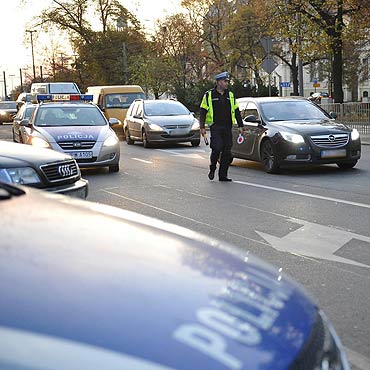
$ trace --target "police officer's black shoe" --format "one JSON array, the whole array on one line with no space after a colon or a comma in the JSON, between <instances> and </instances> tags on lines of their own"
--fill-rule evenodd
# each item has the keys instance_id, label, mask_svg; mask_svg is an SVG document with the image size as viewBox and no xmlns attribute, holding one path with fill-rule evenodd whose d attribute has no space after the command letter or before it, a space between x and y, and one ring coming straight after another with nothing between
<instances>
[{"instance_id":1,"label":"police officer's black shoe","mask_svg":"<svg viewBox=\"0 0 370 370\"><path fill-rule=\"evenodd\" d=\"M208 176L209 180L213 180L214 179L215 171L216 170L210 170Z\"/></svg>"},{"instance_id":2,"label":"police officer's black shoe","mask_svg":"<svg viewBox=\"0 0 370 370\"><path fill-rule=\"evenodd\" d=\"M222 178L219 178L219 181L227 182L231 182L233 180L230 178L224 177L220 177Z\"/></svg>"}]
</instances>

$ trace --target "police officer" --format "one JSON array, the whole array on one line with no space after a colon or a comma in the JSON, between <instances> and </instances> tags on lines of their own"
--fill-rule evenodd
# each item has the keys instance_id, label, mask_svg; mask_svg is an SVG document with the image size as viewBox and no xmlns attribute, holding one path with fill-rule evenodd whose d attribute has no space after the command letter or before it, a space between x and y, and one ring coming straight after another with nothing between
<instances>
[{"instance_id":1,"label":"police officer","mask_svg":"<svg viewBox=\"0 0 370 370\"><path fill-rule=\"evenodd\" d=\"M210 126L211 140L210 146L212 150L210 158L210 170L208 176L210 180L214 179L215 172L218 159L220 158L220 164L218 173L219 181L233 181L227 176L229 166L231 161L232 133L232 126L236 121L238 125L240 134L243 132L243 123L237 103L232 92L228 90L229 75L226 71L215 75L216 86L204 94L200 107L200 123L201 133L204 137L206 133L205 125L206 123Z\"/></svg>"}]
</instances>

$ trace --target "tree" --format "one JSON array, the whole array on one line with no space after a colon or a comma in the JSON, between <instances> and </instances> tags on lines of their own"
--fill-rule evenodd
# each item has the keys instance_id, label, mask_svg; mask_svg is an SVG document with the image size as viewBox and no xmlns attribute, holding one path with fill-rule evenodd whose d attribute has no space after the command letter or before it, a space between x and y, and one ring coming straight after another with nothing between
<instances>
[{"instance_id":1,"label":"tree","mask_svg":"<svg viewBox=\"0 0 370 370\"><path fill-rule=\"evenodd\" d=\"M315 25L326 34L329 48L332 60L332 75L334 91L334 102L343 103L343 41L347 25L351 18L361 13L368 14L370 10L370 2L366 0L286 0L286 2L296 13L300 14L312 24Z\"/></svg>"}]
</instances>

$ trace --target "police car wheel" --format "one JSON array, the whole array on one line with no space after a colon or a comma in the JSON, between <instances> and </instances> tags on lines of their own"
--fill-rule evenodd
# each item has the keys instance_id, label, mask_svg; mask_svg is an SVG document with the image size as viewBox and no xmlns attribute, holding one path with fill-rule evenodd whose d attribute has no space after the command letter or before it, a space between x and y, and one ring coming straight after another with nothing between
<instances>
[{"instance_id":1,"label":"police car wheel","mask_svg":"<svg viewBox=\"0 0 370 370\"><path fill-rule=\"evenodd\" d=\"M195 147L200 145L200 140L195 140L191 142L191 144L194 148Z\"/></svg>"}]
</instances>

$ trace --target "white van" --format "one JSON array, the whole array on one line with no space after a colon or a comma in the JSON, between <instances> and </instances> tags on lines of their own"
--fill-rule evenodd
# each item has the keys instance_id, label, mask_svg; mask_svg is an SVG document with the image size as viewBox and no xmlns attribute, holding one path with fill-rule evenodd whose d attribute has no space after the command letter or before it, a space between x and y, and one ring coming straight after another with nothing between
<instances>
[{"instance_id":1,"label":"white van","mask_svg":"<svg viewBox=\"0 0 370 370\"><path fill-rule=\"evenodd\" d=\"M40 83L34 83L31 85L31 89L30 93L34 96L38 94L81 94L81 93L76 83L70 82L42 82Z\"/></svg>"}]
</instances>

